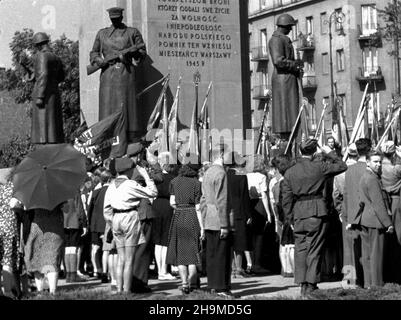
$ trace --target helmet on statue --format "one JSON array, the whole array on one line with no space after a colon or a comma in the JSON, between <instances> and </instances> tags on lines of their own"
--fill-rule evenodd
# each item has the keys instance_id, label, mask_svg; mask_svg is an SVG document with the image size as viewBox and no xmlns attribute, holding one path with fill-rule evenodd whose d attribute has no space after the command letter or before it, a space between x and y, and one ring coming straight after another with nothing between
<instances>
[{"instance_id":1,"label":"helmet on statue","mask_svg":"<svg viewBox=\"0 0 401 320\"><path fill-rule=\"evenodd\" d=\"M44 43L51 41L50 40L49 36L45 33L41 32L35 33L32 39L33 43L36 45Z\"/></svg>"},{"instance_id":2,"label":"helmet on statue","mask_svg":"<svg viewBox=\"0 0 401 320\"><path fill-rule=\"evenodd\" d=\"M296 25L296 21L295 20L291 15L287 14L283 14L279 16L276 23L277 26L284 26L282 27L292 26Z\"/></svg>"}]
</instances>

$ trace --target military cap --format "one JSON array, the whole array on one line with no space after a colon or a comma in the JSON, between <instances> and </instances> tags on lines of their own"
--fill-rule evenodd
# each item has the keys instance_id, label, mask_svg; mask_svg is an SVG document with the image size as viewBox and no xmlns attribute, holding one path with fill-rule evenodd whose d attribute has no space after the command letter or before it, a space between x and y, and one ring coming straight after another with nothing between
<instances>
[{"instance_id":1,"label":"military cap","mask_svg":"<svg viewBox=\"0 0 401 320\"><path fill-rule=\"evenodd\" d=\"M47 42L51 41L50 40L49 36L45 33L41 32L35 33L32 39L33 43L36 45Z\"/></svg>"},{"instance_id":2,"label":"military cap","mask_svg":"<svg viewBox=\"0 0 401 320\"><path fill-rule=\"evenodd\" d=\"M283 14L279 16L276 23L277 26L292 26L296 25L296 21L295 20L291 15L287 14Z\"/></svg>"},{"instance_id":3,"label":"military cap","mask_svg":"<svg viewBox=\"0 0 401 320\"><path fill-rule=\"evenodd\" d=\"M350 157L351 156L358 156L358 153L357 148L355 143L353 143L349 145L347 150Z\"/></svg>"},{"instance_id":4,"label":"military cap","mask_svg":"<svg viewBox=\"0 0 401 320\"><path fill-rule=\"evenodd\" d=\"M122 17L124 9L119 7L113 7L108 9L107 9L110 18L117 18Z\"/></svg>"},{"instance_id":5,"label":"military cap","mask_svg":"<svg viewBox=\"0 0 401 320\"><path fill-rule=\"evenodd\" d=\"M133 160L129 158L118 158L116 159L115 160L115 169L117 173L122 173L132 168L134 164Z\"/></svg>"},{"instance_id":6,"label":"military cap","mask_svg":"<svg viewBox=\"0 0 401 320\"><path fill-rule=\"evenodd\" d=\"M383 143L381 147L381 149L382 153L387 154L394 154L396 151L396 147L394 142L392 141L388 141L384 143Z\"/></svg>"},{"instance_id":7,"label":"military cap","mask_svg":"<svg viewBox=\"0 0 401 320\"><path fill-rule=\"evenodd\" d=\"M302 154L307 155L313 155L317 150L318 145L318 141L315 139L307 139L307 140L301 143L300 149Z\"/></svg>"},{"instance_id":8,"label":"military cap","mask_svg":"<svg viewBox=\"0 0 401 320\"><path fill-rule=\"evenodd\" d=\"M141 153L144 149L144 147L142 143L140 142L135 142L137 143L132 143L128 145L127 150L127 156L132 157L137 155Z\"/></svg>"}]
</instances>

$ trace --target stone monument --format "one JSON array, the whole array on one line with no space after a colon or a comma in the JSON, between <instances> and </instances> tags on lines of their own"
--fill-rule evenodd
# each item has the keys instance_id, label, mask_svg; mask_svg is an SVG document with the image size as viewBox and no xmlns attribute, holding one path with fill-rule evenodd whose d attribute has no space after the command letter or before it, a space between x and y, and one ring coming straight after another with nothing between
<instances>
[{"instance_id":1,"label":"stone monument","mask_svg":"<svg viewBox=\"0 0 401 320\"><path fill-rule=\"evenodd\" d=\"M80 66L81 106L88 124L94 124L98 119L98 102L99 74L88 77L86 73L86 66L89 62L89 55L97 30L111 25L106 10L114 6L124 7L124 21L127 25L136 27L142 34L147 47L148 58L138 69L138 90L145 88L170 73L169 99L170 105L180 77L182 76L179 115L180 124L189 128L195 97L194 75L198 70L202 78L199 85L199 108L201 107L209 84L212 80L213 86L208 102L210 121L210 127L220 130L228 129L232 131L238 128L235 140L243 140L245 131L251 128L250 93L248 32L248 13L246 0L187 0L183 1L163 0L80 0L81 21L79 38L80 48ZM145 127L147 117L151 114L162 87L158 86L141 96L139 103L144 109ZM243 130L243 135L238 135L238 130Z\"/></svg>"}]
</instances>

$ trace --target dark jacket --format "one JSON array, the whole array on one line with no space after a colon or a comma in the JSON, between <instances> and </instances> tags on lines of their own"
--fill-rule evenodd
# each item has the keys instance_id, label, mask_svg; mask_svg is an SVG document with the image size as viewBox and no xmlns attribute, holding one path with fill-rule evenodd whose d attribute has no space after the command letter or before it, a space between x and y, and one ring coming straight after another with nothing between
<instances>
[{"instance_id":1,"label":"dark jacket","mask_svg":"<svg viewBox=\"0 0 401 320\"><path fill-rule=\"evenodd\" d=\"M64 80L64 73L62 63L59 57L46 48L36 54L34 58L34 68L35 82L32 94L32 115L31 138L31 142L35 144L50 143L64 143L63 120L61 102L58 87L59 83ZM39 98L45 99L43 108L38 108L35 101Z\"/></svg>"},{"instance_id":2,"label":"dark jacket","mask_svg":"<svg viewBox=\"0 0 401 320\"><path fill-rule=\"evenodd\" d=\"M91 199L88 210L88 216L90 231L93 232L104 233L106 225L103 212L104 208L104 200L105 194L108 188L108 185L106 185L101 188L93 191Z\"/></svg>"},{"instance_id":3,"label":"dark jacket","mask_svg":"<svg viewBox=\"0 0 401 320\"><path fill-rule=\"evenodd\" d=\"M246 221L251 218L251 202L249 194L247 178L246 175L237 175L235 171L230 170L227 172L228 200L229 210L233 212L233 216L234 220L242 220Z\"/></svg>"},{"instance_id":4,"label":"dark jacket","mask_svg":"<svg viewBox=\"0 0 401 320\"><path fill-rule=\"evenodd\" d=\"M360 182L361 176L365 173L366 169L366 162L358 162L350 166L345 174L344 192L343 194L344 198L343 205L343 218L347 224L351 224L356 225L360 224L361 217L360 213L361 213L360 203L361 201Z\"/></svg>"},{"instance_id":5,"label":"dark jacket","mask_svg":"<svg viewBox=\"0 0 401 320\"><path fill-rule=\"evenodd\" d=\"M297 80L299 73L297 70L295 61L293 45L289 37L275 30L269 42L269 49L274 69L272 76L272 131L275 133L286 133L291 132L297 118L299 110L299 91Z\"/></svg>"},{"instance_id":6,"label":"dark jacket","mask_svg":"<svg viewBox=\"0 0 401 320\"><path fill-rule=\"evenodd\" d=\"M87 218L84 210L83 205L80 194L79 192L74 198L69 200L62 205L61 209L64 215L64 229L79 229L86 228L88 224L87 223Z\"/></svg>"},{"instance_id":7,"label":"dark jacket","mask_svg":"<svg viewBox=\"0 0 401 320\"><path fill-rule=\"evenodd\" d=\"M374 228L378 229L387 228L392 225L391 219L388 213L389 211L389 206L386 201L387 197L383 188L379 177L374 173L370 170L365 170L365 171L360 180L361 196L361 200L365 205L362 214L361 221L361 225L370 228Z\"/></svg>"},{"instance_id":8,"label":"dark jacket","mask_svg":"<svg viewBox=\"0 0 401 320\"><path fill-rule=\"evenodd\" d=\"M313 217L320 217L328 215L326 202L323 193L326 180L347 170L347 165L340 158L334 157L329 160L324 161L319 159L313 159L303 158L299 159L295 165L286 171L282 185L282 204L285 217L291 223L295 220Z\"/></svg>"},{"instance_id":9,"label":"dark jacket","mask_svg":"<svg viewBox=\"0 0 401 320\"><path fill-rule=\"evenodd\" d=\"M99 120L102 120L108 116L122 109L127 111L127 121L128 131L133 132L143 130L146 124L143 118L136 100L136 86L135 67L132 62L133 58L141 62L146 56L146 49L144 48L139 51L128 53L124 56L124 61L117 60L107 67L102 70L100 77L99 102ZM144 42L141 34L137 29L123 25L123 27L117 29L112 26L107 28L102 29L97 33L92 50L90 53L90 63L94 65L118 53L135 45L143 44Z\"/></svg>"}]
</instances>

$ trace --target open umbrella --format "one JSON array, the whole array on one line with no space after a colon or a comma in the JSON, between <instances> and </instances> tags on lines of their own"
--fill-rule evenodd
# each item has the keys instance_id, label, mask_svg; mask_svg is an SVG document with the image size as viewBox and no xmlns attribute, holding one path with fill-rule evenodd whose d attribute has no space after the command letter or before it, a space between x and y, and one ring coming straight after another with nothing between
<instances>
[{"instance_id":1,"label":"open umbrella","mask_svg":"<svg viewBox=\"0 0 401 320\"><path fill-rule=\"evenodd\" d=\"M27 210L36 209L43 209L52 210L58 205L74 197L79 187L84 181L86 177L85 157L72 146L67 144L59 144L55 145L46 145L28 155L17 167L13 178L14 190L14 197L23 203Z\"/></svg>"}]
</instances>

